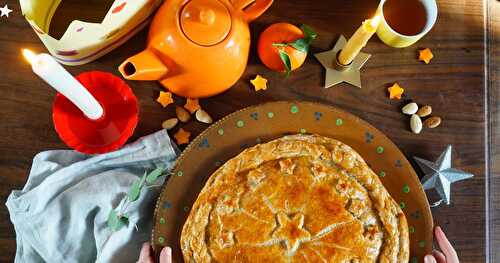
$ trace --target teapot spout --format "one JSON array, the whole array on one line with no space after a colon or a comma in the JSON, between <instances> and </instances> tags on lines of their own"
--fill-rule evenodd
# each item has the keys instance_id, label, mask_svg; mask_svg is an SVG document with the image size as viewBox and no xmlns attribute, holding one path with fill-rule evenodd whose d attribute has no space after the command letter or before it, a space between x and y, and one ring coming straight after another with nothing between
<instances>
[{"instance_id":1,"label":"teapot spout","mask_svg":"<svg viewBox=\"0 0 500 263\"><path fill-rule=\"evenodd\" d=\"M119 66L119 70L122 75L125 79L134 80L159 80L163 78L166 74L168 70L165 64L150 50L147 49L131 57L126 60Z\"/></svg>"}]
</instances>

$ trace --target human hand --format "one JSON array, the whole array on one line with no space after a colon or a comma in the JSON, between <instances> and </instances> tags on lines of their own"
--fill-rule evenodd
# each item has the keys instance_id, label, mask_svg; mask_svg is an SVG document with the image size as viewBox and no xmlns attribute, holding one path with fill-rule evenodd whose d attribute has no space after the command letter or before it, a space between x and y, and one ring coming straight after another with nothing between
<instances>
[{"instance_id":1,"label":"human hand","mask_svg":"<svg viewBox=\"0 0 500 263\"><path fill-rule=\"evenodd\" d=\"M154 263L154 260L152 256L150 243L146 242L147 243L144 243L141 249L140 256L137 262L138 263ZM160 255L160 263L172 263L172 251L170 247L164 247L161 252Z\"/></svg>"},{"instance_id":2,"label":"human hand","mask_svg":"<svg viewBox=\"0 0 500 263\"><path fill-rule=\"evenodd\" d=\"M434 230L434 235L437 242L441 251L435 250L429 255L424 256L424 263L459 263L459 259L455 250L445 235L441 228L438 225Z\"/></svg>"}]
</instances>

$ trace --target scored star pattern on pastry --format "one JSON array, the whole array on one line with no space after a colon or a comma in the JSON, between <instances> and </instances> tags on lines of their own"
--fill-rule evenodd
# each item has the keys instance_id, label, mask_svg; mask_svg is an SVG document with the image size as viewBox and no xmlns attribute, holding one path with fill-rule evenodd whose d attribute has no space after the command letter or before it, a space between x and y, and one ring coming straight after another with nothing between
<instances>
[{"instance_id":1,"label":"scored star pattern on pastry","mask_svg":"<svg viewBox=\"0 0 500 263\"><path fill-rule=\"evenodd\" d=\"M278 227L272 235L272 238L278 239L281 242L285 243L288 254L292 254L299 246L301 242L310 241L311 235L308 231L303 228L304 220L304 215L299 213L295 215L291 218L283 212L279 212L277 215Z\"/></svg>"}]
</instances>

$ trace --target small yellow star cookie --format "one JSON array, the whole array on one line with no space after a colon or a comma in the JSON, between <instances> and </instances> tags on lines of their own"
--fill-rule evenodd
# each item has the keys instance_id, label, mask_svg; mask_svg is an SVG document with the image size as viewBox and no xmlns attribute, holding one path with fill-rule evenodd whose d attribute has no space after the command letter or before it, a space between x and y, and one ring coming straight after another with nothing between
<instances>
[{"instance_id":1,"label":"small yellow star cookie","mask_svg":"<svg viewBox=\"0 0 500 263\"><path fill-rule=\"evenodd\" d=\"M172 93L168 92L166 92L160 91L160 93L156 101L161 104L164 108L170 104L172 104L174 102L172 97Z\"/></svg>"},{"instance_id":2,"label":"small yellow star cookie","mask_svg":"<svg viewBox=\"0 0 500 263\"><path fill-rule=\"evenodd\" d=\"M190 132L183 130L185 129L180 128L174 136L178 145L186 144L189 143L189 138L191 134Z\"/></svg>"},{"instance_id":3,"label":"small yellow star cookie","mask_svg":"<svg viewBox=\"0 0 500 263\"><path fill-rule=\"evenodd\" d=\"M250 80L250 81L253 85L255 89L255 91L266 90L267 88L267 79L263 78L261 75L257 75L253 80Z\"/></svg>"},{"instance_id":4,"label":"small yellow star cookie","mask_svg":"<svg viewBox=\"0 0 500 263\"><path fill-rule=\"evenodd\" d=\"M197 110L201 108L199 104L199 103L198 99L189 99L189 97L186 101L186 105L185 103L184 108L188 110L191 114L195 113Z\"/></svg>"},{"instance_id":5,"label":"small yellow star cookie","mask_svg":"<svg viewBox=\"0 0 500 263\"><path fill-rule=\"evenodd\" d=\"M433 54L429 48L426 48L419 51L419 60L424 62L425 64L429 64L430 62L433 58L434 57Z\"/></svg>"},{"instance_id":6,"label":"small yellow star cookie","mask_svg":"<svg viewBox=\"0 0 500 263\"><path fill-rule=\"evenodd\" d=\"M404 89L399 86L398 83L394 83L393 86L392 86L388 88L389 96L390 99L401 99L402 94L404 93Z\"/></svg>"}]
</instances>

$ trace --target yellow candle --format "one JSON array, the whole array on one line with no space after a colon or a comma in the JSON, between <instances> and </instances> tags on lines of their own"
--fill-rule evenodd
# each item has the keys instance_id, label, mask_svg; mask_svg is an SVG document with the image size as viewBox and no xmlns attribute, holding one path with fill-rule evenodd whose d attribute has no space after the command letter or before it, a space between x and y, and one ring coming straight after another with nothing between
<instances>
[{"instance_id":1,"label":"yellow candle","mask_svg":"<svg viewBox=\"0 0 500 263\"><path fill-rule=\"evenodd\" d=\"M380 21L380 16L375 16L374 18L366 20L363 23L352 36L343 48L339 55L338 59L341 64L346 65L350 64L359 53L376 31Z\"/></svg>"}]
</instances>

